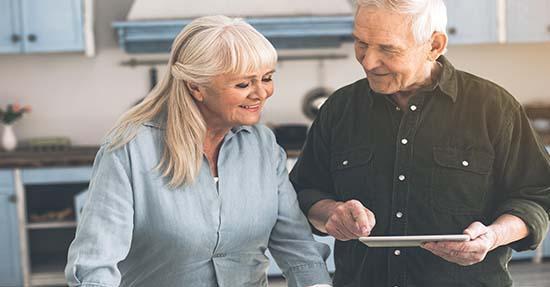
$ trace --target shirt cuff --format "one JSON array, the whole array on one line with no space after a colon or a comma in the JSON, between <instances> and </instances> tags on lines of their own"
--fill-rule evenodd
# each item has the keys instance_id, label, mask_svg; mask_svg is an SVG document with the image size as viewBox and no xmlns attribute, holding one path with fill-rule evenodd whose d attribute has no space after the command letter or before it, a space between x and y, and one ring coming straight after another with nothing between
<instances>
[{"instance_id":1,"label":"shirt cuff","mask_svg":"<svg viewBox=\"0 0 550 287\"><path fill-rule=\"evenodd\" d=\"M524 221L529 231L529 235L525 238L515 242L511 243L510 247L517 251L532 250L537 248L544 238L548 229L549 220L549 216L542 206L532 201L521 199L513 199L507 201L497 209L495 219L504 214L510 214L518 217Z\"/></svg>"},{"instance_id":2,"label":"shirt cuff","mask_svg":"<svg viewBox=\"0 0 550 287\"><path fill-rule=\"evenodd\" d=\"M325 263L323 261L318 263L314 263L297 266L291 268L284 274L286 278L289 287L310 286L331 286L332 282Z\"/></svg>"}]
</instances>

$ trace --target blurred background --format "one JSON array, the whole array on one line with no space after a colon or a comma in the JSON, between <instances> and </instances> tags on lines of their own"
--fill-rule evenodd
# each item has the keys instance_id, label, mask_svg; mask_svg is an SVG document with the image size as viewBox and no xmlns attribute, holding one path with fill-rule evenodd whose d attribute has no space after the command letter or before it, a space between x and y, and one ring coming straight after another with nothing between
<instances>
[{"instance_id":1,"label":"blurred background","mask_svg":"<svg viewBox=\"0 0 550 287\"><path fill-rule=\"evenodd\" d=\"M244 17L275 44L280 56L275 77L275 93L265 108L262 121L272 127L280 144L287 150L291 167L303 142L307 129L319 107L332 91L364 77L363 68L355 61L351 36L352 10L350 2L345 0L258 1L234 0L0 0L0 107L3 111L0 154L0 286L64 286L63 271L68 246L76 229L79 208L84 201L94 156L104 135L122 113L143 98L164 73L171 41L189 20L197 16L215 14ZM493 81L507 89L524 106L544 144L550 147L550 93L547 87L550 77L550 0L446 0L449 17L448 31L450 42L447 56L456 67ZM544 286L541 279L550 276L550 268L543 261L550 259L550 244L548 239L540 250L514 254L512 268L518 286ZM274 264L269 271L274 286L286 286ZM317 238L331 244L332 238ZM13 118L6 120L7 112L11 112Z\"/></svg>"}]
</instances>

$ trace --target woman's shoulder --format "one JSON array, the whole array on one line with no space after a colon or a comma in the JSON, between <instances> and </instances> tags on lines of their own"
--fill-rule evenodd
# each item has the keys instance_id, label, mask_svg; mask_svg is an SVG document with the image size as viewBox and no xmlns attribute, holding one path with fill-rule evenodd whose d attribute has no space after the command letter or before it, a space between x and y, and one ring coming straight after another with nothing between
<instances>
[{"instance_id":1,"label":"woman's shoulder","mask_svg":"<svg viewBox=\"0 0 550 287\"><path fill-rule=\"evenodd\" d=\"M249 130L252 135L259 138L272 142L275 141L275 137L273 132L270 128L263 124L257 124L250 126L246 126Z\"/></svg>"}]
</instances>

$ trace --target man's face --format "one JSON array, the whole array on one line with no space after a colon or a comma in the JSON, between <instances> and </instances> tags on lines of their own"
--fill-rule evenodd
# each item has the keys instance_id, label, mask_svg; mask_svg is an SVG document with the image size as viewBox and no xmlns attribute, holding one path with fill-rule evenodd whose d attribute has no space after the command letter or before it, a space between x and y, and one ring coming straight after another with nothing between
<instances>
[{"instance_id":1,"label":"man's face","mask_svg":"<svg viewBox=\"0 0 550 287\"><path fill-rule=\"evenodd\" d=\"M410 17L382 9L371 7L360 7L355 18L353 35L355 39L355 50L356 58L363 67L370 86L376 93L391 94L401 91L409 91L418 88L430 75L430 67L428 58L430 49L430 43L416 43L412 33Z\"/></svg>"}]
</instances>

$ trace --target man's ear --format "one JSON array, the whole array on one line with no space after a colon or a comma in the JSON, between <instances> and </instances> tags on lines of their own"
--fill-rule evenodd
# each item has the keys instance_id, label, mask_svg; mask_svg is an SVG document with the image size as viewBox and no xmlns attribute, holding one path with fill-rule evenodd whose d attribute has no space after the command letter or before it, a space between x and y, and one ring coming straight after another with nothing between
<instances>
[{"instance_id":1,"label":"man's ear","mask_svg":"<svg viewBox=\"0 0 550 287\"><path fill-rule=\"evenodd\" d=\"M428 52L428 57L430 61L434 61L441 55L446 51L448 40L448 38L446 34L439 32L434 32L431 37L430 42L431 44L429 54Z\"/></svg>"},{"instance_id":2,"label":"man's ear","mask_svg":"<svg viewBox=\"0 0 550 287\"><path fill-rule=\"evenodd\" d=\"M204 99L204 95L203 91L198 84L190 82L185 82L186 87L195 100L202 102Z\"/></svg>"}]
</instances>

